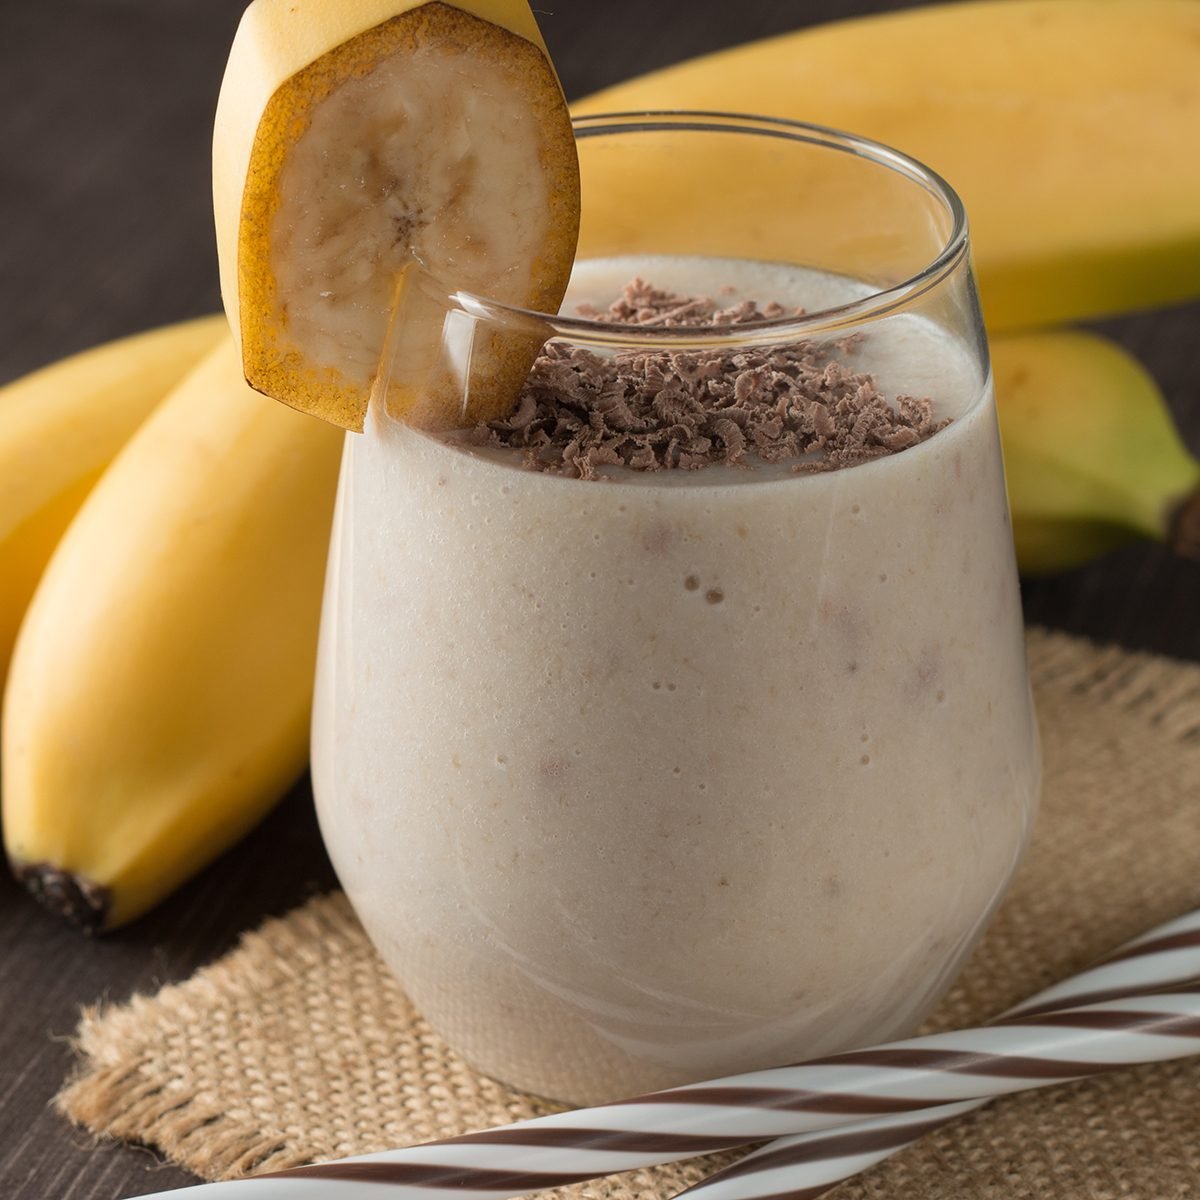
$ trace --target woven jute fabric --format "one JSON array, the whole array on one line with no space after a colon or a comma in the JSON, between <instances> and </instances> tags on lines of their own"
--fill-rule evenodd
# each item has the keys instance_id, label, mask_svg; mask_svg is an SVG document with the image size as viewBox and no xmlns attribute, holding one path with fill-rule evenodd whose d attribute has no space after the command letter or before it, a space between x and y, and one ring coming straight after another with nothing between
<instances>
[{"instance_id":1,"label":"woven jute fabric","mask_svg":"<svg viewBox=\"0 0 1200 1200\"><path fill-rule=\"evenodd\" d=\"M423 1023L374 953L343 896L331 894L246 936L239 948L189 980L119 1006L88 1011L78 1033L79 1071L59 1097L61 1112L98 1134L145 1143L205 1178L224 1178L412 1143L541 1114L551 1107L474 1073ZM1132 935L1200 904L1200 668L1034 631L1028 643L1045 753L1045 793L1032 847L1008 897L955 987L929 1024L935 1030L975 1024L1085 965ZM1010 1200L1051 1197L1164 1199L1200 1195L1200 1061L1136 1069L998 1102L945 1128L838 1190L840 1200ZM562 1197L656 1200L700 1179L719 1158L628 1174L563 1190Z\"/></svg>"}]
</instances>

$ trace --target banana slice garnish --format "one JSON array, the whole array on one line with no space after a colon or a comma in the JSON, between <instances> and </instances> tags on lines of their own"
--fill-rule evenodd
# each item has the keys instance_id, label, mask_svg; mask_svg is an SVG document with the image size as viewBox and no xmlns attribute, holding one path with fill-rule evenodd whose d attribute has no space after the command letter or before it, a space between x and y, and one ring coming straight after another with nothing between
<instances>
[{"instance_id":1,"label":"banana slice garnish","mask_svg":"<svg viewBox=\"0 0 1200 1200\"><path fill-rule=\"evenodd\" d=\"M452 292L467 292L536 311L556 311L567 285L578 235L579 189L574 139L562 93L526 0L472 0L460 4L291 0L255 0L242 19L230 56L218 108L214 146L214 196L223 293L250 386L285 403L351 429L362 429L372 387L392 415L423 428L450 428L508 413L538 345L527 331L509 336L491 324L473 340L467 379L442 347ZM377 385L385 344L404 351L389 355ZM413 274L422 277L419 302L414 302Z\"/></svg>"}]
</instances>

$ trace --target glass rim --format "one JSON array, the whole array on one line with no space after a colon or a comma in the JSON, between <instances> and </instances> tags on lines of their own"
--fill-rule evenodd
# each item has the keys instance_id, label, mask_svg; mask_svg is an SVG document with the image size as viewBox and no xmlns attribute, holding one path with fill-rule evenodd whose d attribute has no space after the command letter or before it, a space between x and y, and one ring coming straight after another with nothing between
<instances>
[{"instance_id":1,"label":"glass rim","mask_svg":"<svg viewBox=\"0 0 1200 1200\"><path fill-rule=\"evenodd\" d=\"M810 312L729 325L639 326L559 314L550 314L513 306L465 291L454 291L448 298L471 316L503 324L536 325L544 337L564 337L576 342L614 346L655 346L680 349L761 343L764 332L787 339L855 327L905 309L953 272L967 256L969 235L966 210L956 191L941 175L912 156L876 140L823 125L791 119L715 110L666 109L592 114L571 118L577 139L616 133L670 131L757 135L804 143L862 158L905 177L939 201L950 216L951 228L942 246L924 266L901 281L874 290L856 300Z\"/></svg>"}]
</instances>

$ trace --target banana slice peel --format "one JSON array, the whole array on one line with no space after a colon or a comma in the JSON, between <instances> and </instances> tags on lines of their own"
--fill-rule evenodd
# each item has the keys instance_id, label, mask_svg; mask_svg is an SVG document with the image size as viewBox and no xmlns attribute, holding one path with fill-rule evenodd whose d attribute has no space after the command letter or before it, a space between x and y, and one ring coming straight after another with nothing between
<instances>
[{"instance_id":1,"label":"banana slice peel","mask_svg":"<svg viewBox=\"0 0 1200 1200\"><path fill-rule=\"evenodd\" d=\"M346 428L361 430L373 385L391 414L423 427L452 427L508 412L537 348L527 336L484 335L472 347L469 381L446 362L442 344L452 291L466 291L521 308L556 312L569 278L578 233L579 185L574 139L565 102L527 0L465 0L413 4L395 0L256 0L246 11L232 48L217 110L214 141L214 202L223 298L252 388ZM413 265L444 288L445 303L398 303L399 281ZM403 346L376 380L385 344Z\"/></svg>"}]
</instances>

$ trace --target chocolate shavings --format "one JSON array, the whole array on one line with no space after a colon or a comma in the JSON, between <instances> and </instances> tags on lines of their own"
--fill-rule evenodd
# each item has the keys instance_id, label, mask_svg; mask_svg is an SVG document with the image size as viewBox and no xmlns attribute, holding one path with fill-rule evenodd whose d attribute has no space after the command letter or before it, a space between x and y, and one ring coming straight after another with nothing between
<instances>
[{"instance_id":1,"label":"chocolate shavings","mask_svg":"<svg viewBox=\"0 0 1200 1200\"><path fill-rule=\"evenodd\" d=\"M606 356L560 341L549 341L535 362L512 415L457 435L468 444L522 450L524 464L532 469L588 480L607 478L603 468L699 470L713 465L748 467L756 463L789 464L795 472L820 472L848 467L905 450L929 437L950 422L934 422L931 400L902 395L890 403L869 374L853 372L831 353L852 354L859 335L833 343L811 341L730 350L628 351ZM582 315L640 327L733 325L790 315L781 305L747 301L722 310L712 299L675 295L635 278L605 313L583 307Z\"/></svg>"}]
</instances>

